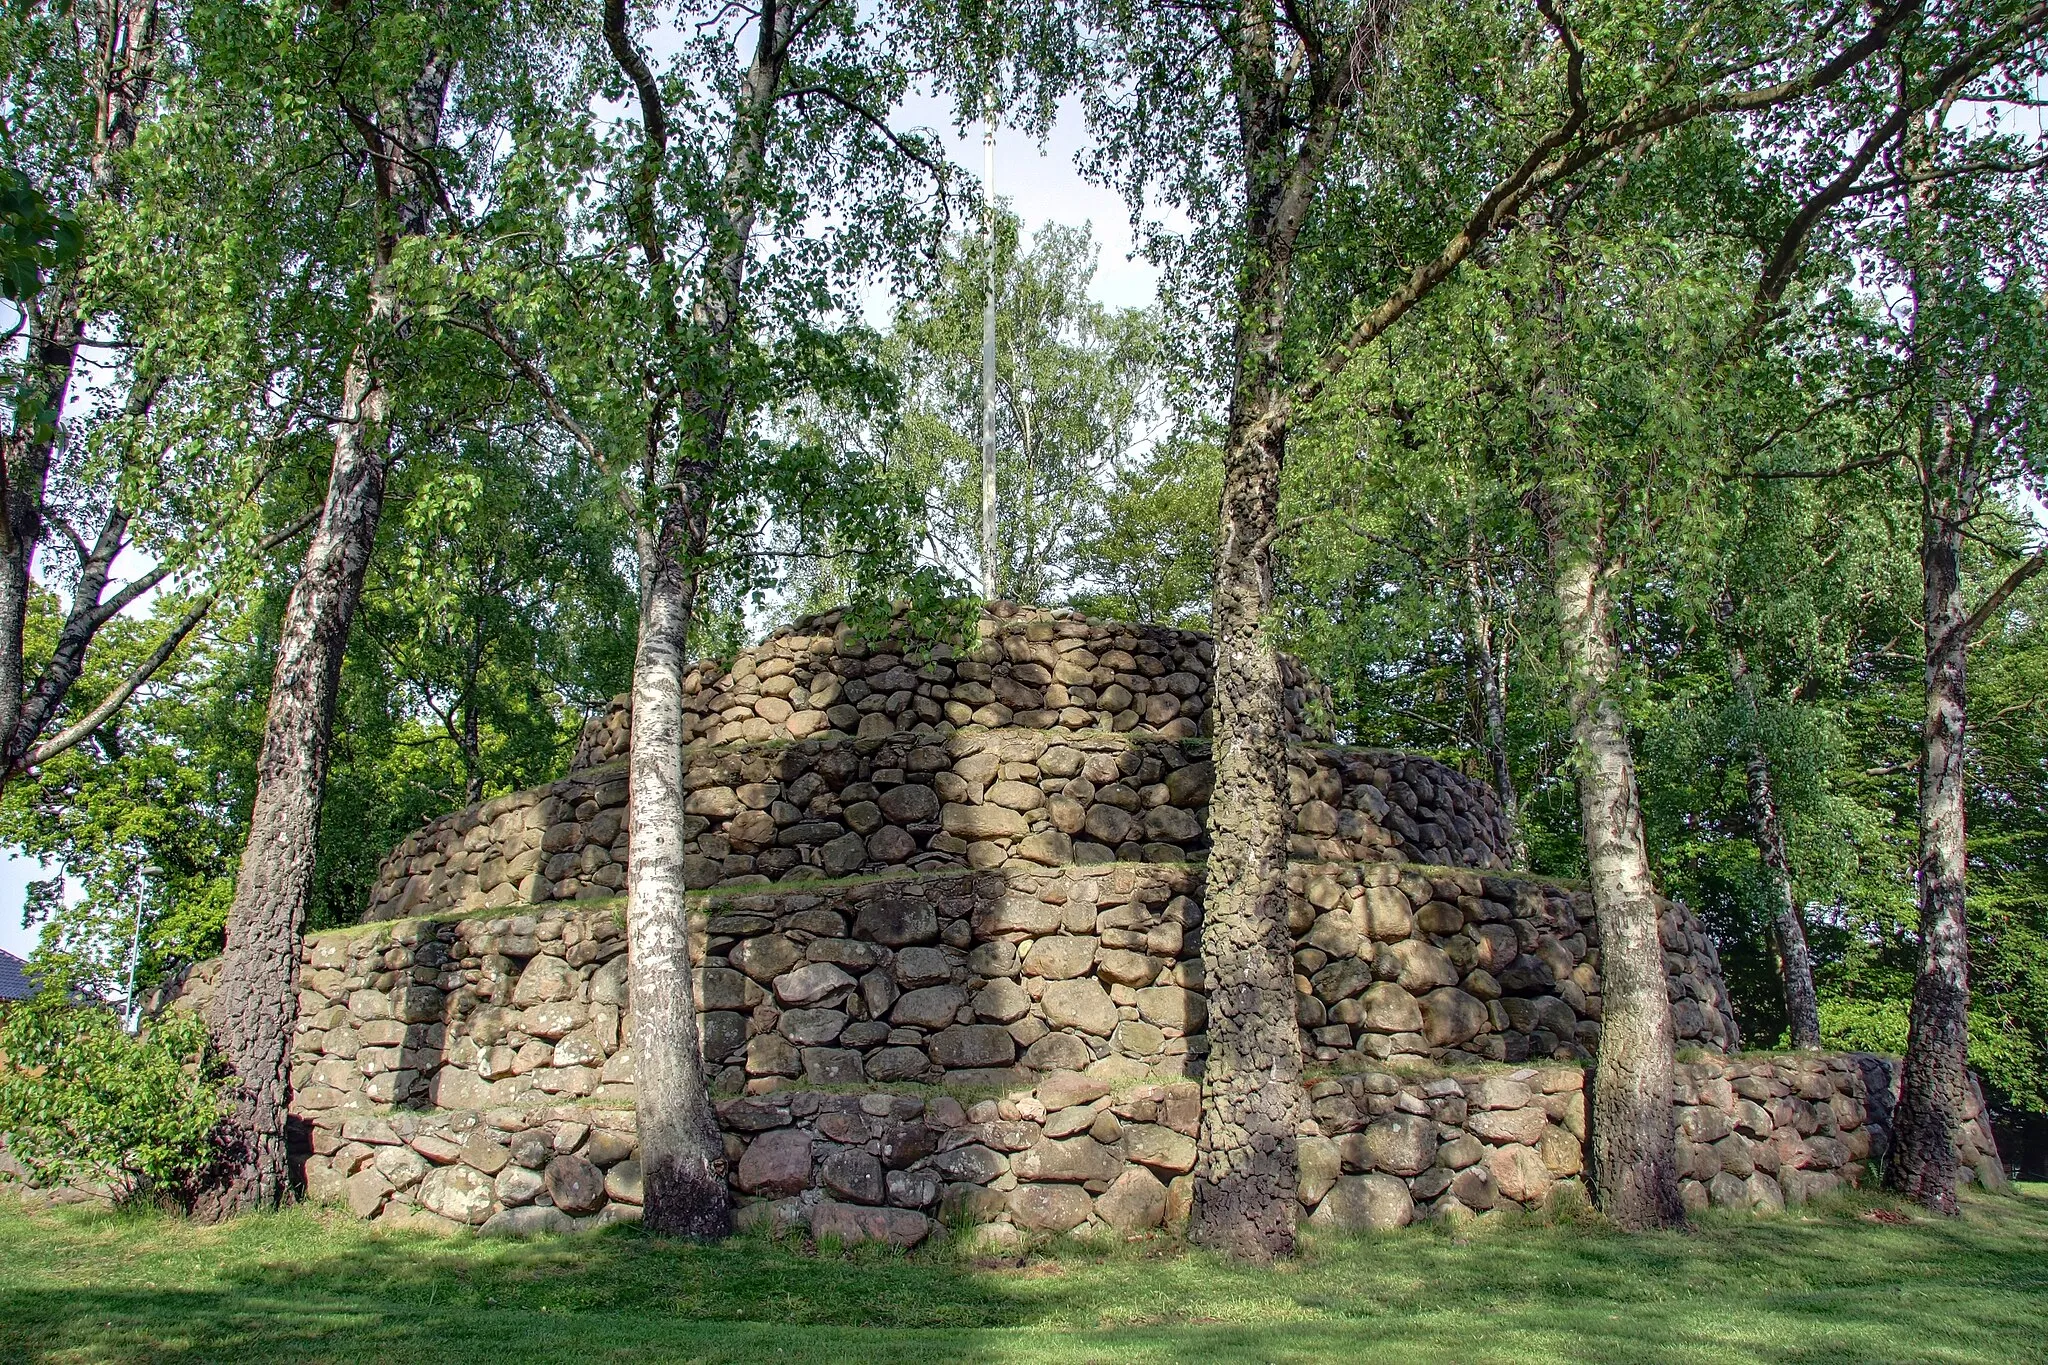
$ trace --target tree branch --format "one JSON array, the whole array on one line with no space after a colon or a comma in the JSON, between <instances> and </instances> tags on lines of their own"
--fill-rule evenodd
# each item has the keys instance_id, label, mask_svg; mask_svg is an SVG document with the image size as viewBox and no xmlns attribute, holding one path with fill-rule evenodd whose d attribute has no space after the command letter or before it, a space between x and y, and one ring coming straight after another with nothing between
<instances>
[{"instance_id":1,"label":"tree branch","mask_svg":"<svg viewBox=\"0 0 2048 1365\"><path fill-rule=\"evenodd\" d=\"M2048 563L2048 543L2016 567L1966 620L1952 630L1938 647L1944 651L1958 642L1968 645L2012 595Z\"/></svg>"},{"instance_id":2,"label":"tree branch","mask_svg":"<svg viewBox=\"0 0 2048 1365\"><path fill-rule=\"evenodd\" d=\"M30 749L12 768L13 772L27 771L86 741L108 721L158 672L206 617L220 597L218 588L197 599L151 654L129 673L120 684L77 722ZM296 537L316 523L320 516L316 511L261 541L259 548L266 553Z\"/></svg>"},{"instance_id":3,"label":"tree branch","mask_svg":"<svg viewBox=\"0 0 2048 1365\"><path fill-rule=\"evenodd\" d=\"M943 189L949 177L947 168L908 143L904 138L889 127L885 120L856 101L827 86L815 85L791 88L776 95L777 101L811 95L823 97L864 121L891 143L900 154L924 168Z\"/></svg>"}]
</instances>

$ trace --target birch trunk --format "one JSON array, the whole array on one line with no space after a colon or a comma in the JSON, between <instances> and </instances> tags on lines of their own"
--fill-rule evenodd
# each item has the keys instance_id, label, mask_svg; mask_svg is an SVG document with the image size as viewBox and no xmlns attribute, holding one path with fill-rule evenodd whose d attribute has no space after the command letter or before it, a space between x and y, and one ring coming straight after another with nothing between
<instances>
[{"instance_id":1,"label":"birch trunk","mask_svg":"<svg viewBox=\"0 0 2048 1365\"><path fill-rule=\"evenodd\" d=\"M644 1221L653 1232L703 1239L724 1237L732 1228L722 1140L708 1093L694 997L683 848L684 760L682 682L697 579L682 568L676 546L644 531L638 536L641 567L639 633L632 687L632 722L629 756L629 808L628 927L638 1121L645 1186Z\"/></svg>"},{"instance_id":2,"label":"birch trunk","mask_svg":"<svg viewBox=\"0 0 2048 1365\"><path fill-rule=\"evenodd\" d=\"M1610 691L1618 665L1610 602L1601 571L1598 534L1574 535L1548 510L1544 519L1569 690L1584 847L1601 940L1600 953L1605 1006L1596 1067L1590 1146L1597 1201L1608 1216L1627 1229L1682 1225L1672 1112L1675 1033L1668 991L1656 900L1648 865L1636 775L1624 718Z\"/></svg>"},{"instance_id":3,"label":"birch trunk","mask_svg":"<svg viewBox=\"0 0 2048 1365\"><path fill-rule=\"evenodd\" d=\"M195 1209L207 1221L277 1205L291 1193L287 1137L291 1048L296 1026L299 943L309 905L334 708L343 656L381 515L387 467L390 395L379 373L379 350L401 318L390 267L400 238L428 230L431 199L419 169L419 153L436 143L453 66L431 52L417 81L387 104L378 123L357 120L370 157L384 223L374 250L366 324L350 352L322 514L282 620L251 819L226 932L221 973L209 1020L214 1041L234 1077L233 1108L220 1133L220 1161Z\"/></svg>"},{"instance_id":4,"label":"birch trunk","mask_svg":"<svg viewBox=\"0 0 2048 1365\"><path fill-rule=\"evenodd\" d=\"M1969 991L1966 907L1965 774L1967 612L1961 586L1962 521L1958 509L1930 494L1923 503L1921 564L1923 581L1925 710L1922 727L1918 814L1920 854L1917 876L1922 949L1916 978L1887 1183L1894 1190L1946 1215L1958 1212L1956 1143L1968 1104L1967 1048Z\"/></svg>"},{"instance_id":5,"label":"birch trunk","mask_svg":"<svg viewBox=\"0 0 2048 1365\"><path fill-rule=\"evenodd\" d=\"M1290 1253L1294 1244L1299 1127L1307 1114L1289 939L1285 879L1291 823L1287 781L1284 699L1278 654L1265 620L1272 603L1271 543L1275 532L1285 433L1284 424L1260 412L1265 421L1243 421L1226 454L1213 617L1216 655L1213 673L1215 784L1209 807L1210 841L1201 946L1208 992L1208 1053L1202 1078L1202 1116L1191 1235L1196 1242L1243 1259L1264 1261Z\"/></svg>"},{"instance_id":6,"label":"birch trunk","mask_svg":"<svg viewBox=\"0 0 2048 1365\"><path fill-rule=\"evenodd\" d=\"M644 1224L655 1232L701 1239L724 1237L733 1229L723 1145L708 1091L695 1003L682 838L685 766L682 685L701 561L709 546L709 489L720 471L734 408L730 389L686 388L675 397L689 419L673 450L665 450L663 423L651 421L640 458L645 521L637 536L640 597L629 763L628 935L638 1089L636 1111L645 1180ZM743 83L727 151L713 250L708 253L689 321L719 364L730 358L743 325L742 294L770 127L794 32L790 9L771 0L760 9L755 50ZM614 59L635 88L642 114L642 160L630 217L648 266L655 307L664 336L680 347L682 330L656 201L668 140L665 105L655 76L631 38L624 0L606 0L603 32Z\"/></svg>"},{"instance_id":7,"label":"birch trunk","mask_svg":"<svg viewBox=\"0 0 2048 1365\"><path fill-rule=\"evenodd\" d=\"M1495 641L1492 612L1487 608L1473 542L1469 536L1466 568L1467 592L1472 614L1472 633L1485 747L1495 790L1501 805L1511 868L1525 871L1529 861L1522 830L1518 790L1509 761L1506 736L1506 682L1504 662Z\"/></svg>"}]
</instances>

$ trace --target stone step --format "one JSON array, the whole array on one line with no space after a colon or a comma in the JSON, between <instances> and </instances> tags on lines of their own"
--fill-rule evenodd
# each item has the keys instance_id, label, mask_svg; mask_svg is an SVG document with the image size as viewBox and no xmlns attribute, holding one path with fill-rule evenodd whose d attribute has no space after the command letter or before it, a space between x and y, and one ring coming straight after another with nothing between
<instances>
[{"instance_id":1,"label":"stone step","mask_svg":"<svg viewBox=\"0 0 2048 1365\"><path fill-rule=\"evenodd\" d=\"M1183 862L1203 855L1213 774L1206 743L1100 732L1055 736L1028 729L964 731L945 739L813 740L717 748L694 755L687 770L686 869L694 886L963 867L1088 865L1120 861ZM382 866L365 915L371 919L609 895L625 886L627 785L622 767L610 765L441 817L401 843ZM1492 790L1430 757L1375 750L1301 745L1291 751L1290 796L1295 805L1294 856L1328 860L1396 860L1490 868L1504 866L1507 838Z\"/></svg>"}]
</instances>

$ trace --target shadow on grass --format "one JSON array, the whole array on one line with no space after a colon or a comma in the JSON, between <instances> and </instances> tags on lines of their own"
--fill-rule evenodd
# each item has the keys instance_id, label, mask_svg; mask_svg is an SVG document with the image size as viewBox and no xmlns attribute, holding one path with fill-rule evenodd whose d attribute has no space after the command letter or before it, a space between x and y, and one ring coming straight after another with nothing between
<instances>
[{"instance_id":1,"label":"shadow on grass","mask_svg":"<svg viewBox=\"0 0 2048 1365\"><path fill-rule=\"evenodd\" d=\"M1298 1261L1263 1271L1158 1247L1063 1253L982 1269L940 1248L906 1256L863 1247L836 1254L746 1237L712 1249L662 1241L626 1227L587 1237L504 1243L373 1232L334 1214L300 1210L206 1230L151 1215L26 1215L0 1204L0 1358L63 1361L941 1360L1002 1362L1045 1359L1310 1361L1368 1354L1388 1360L2042 1360L2048 1308L2048 1206L2037 1200L1977 1200L1965 1220L1884 1225L1860 1217L1868 1201L1848 1200L1803 1217L1704 1219L1693 1232L1626 1237L1596 1225L1500 1226L1457 1236L1432 1228L1361 1240L1312 1242Z\"/></svg>"}]
</instances>

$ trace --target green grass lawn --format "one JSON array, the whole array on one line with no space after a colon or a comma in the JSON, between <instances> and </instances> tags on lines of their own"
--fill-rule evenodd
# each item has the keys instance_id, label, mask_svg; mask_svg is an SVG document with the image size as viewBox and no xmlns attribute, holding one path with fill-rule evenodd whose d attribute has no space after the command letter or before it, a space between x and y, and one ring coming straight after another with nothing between
<instances>
[{"instance_id":1,"label":"green grass lawn","mask_svg":"<svg viewBox=\"0 0 2048 1365\"><path fill-rule=\"evenodd\" d=\"M663 1242L622 1226L594 1236L513 1243L376 1231L331 1211L303 1208L207 1230L156 1214L65 1210L28 1214L0 1195L0 1359L60 1362L521 1361L1326 1361L2013 1361L2048 1360L2048 1195L2039 1185L2014 1198L1973 1198L1962 1220L1875 1221L1868 1197L1764 1219L1709 1216L1689 1232L1629 1237L1589 1222L1416 1229L1376 1238L1311 1243L1297 1262L1266 1270L1237 1267L1160 1243L1048 1254L1005 1265L977 1265L941 1247L906 1256L866 1248L837 1254L747 1237L711 1250Z\"/></svg>"}]
</instances>

